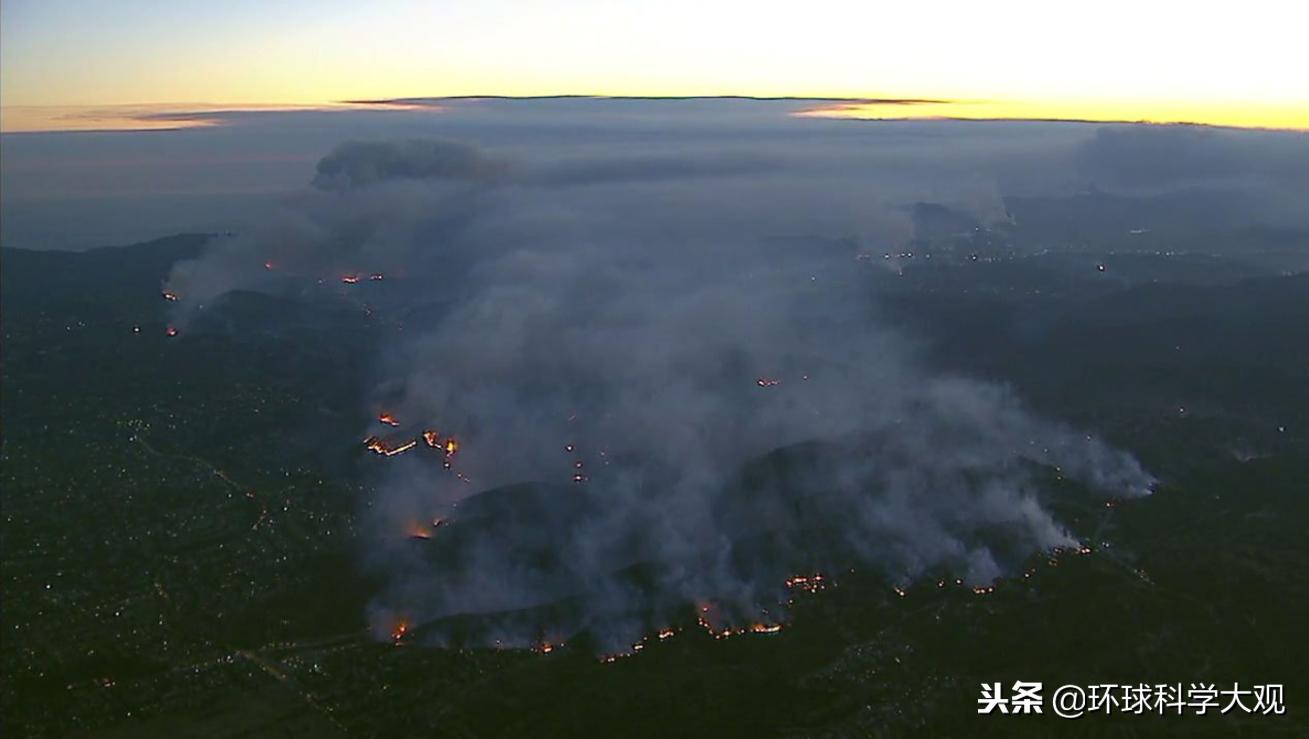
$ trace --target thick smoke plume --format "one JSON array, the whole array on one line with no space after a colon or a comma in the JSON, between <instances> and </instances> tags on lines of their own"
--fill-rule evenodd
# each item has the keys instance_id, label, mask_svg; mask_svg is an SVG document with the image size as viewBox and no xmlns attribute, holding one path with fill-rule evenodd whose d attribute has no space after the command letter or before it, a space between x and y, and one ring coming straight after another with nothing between
<instances>
[{"instance_id":1,"label":"thick smoke plume","mask_svg":"<svg viewBox=\"0 0 1309 739\"><path fill-rule=\"evenodd\" d=\"M287 203L281 216L176 268L167 288L181 296L179 320L234 289L286 290L288 284L377 274L373 306L404 326L378 360L379 381L367 391L371 407L390 412L412 438L427 429L459 442L450 456L425 447L376 461L379 495L369 512L368 560L389 582L373 606L380 635L403 617L428 639L527 645L586 633L610 650L683 619L697 603L714 627L786 620L787 576L861 566L898 583L941 570L984 584L1036 550L1075 543L1039 500L1040 481L1062 476L1109 495L1143 494L1152 481L1132 458L1081 432L1033 416L1004 387L933 374L916 362L912 346L877 315L874 254L900 247L910 236L905 206L924 191L922 173L899 186L890 170L859 176L774 153L670 151L563 161L496 155L460 143L426 142L345 144L320 163L314 189ZM937 196L987 220L990 187L950 173L929 185Z\"/></svg>"}]
</instances>

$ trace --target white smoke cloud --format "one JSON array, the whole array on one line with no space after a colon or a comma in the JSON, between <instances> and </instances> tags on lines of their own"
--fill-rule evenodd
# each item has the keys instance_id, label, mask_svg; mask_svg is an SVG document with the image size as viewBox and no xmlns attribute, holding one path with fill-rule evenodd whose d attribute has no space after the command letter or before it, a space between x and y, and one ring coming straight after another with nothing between
<instances>
[{"instance_id":1,"label":"white smoke cloud","mask_svg":"<svg viewBox=\"0 0 1309 739\"><path fill-rule=\"evenodd\" d=\"M367 559L388 581L373 607L381 633L397 615L431 625L427 636L522 644L588 632L609 648L676 620L692 602L714 602L723 621L785 619L783 578L798 571L856 566L878 569L897 583L942 567L982 584L1034 551L1074 542L1040 502L1040 476L1056 473L1111 495L1143 494L1152 480L1131 457L1077 431L1034 416L1002 386L933 374L916 361L909 341L878 319L870 265L856 256L907 241L905 204L929 191L985 220L997 216L994 183L926 166L898 178L894 167L870 172L750 151L704 158L701 151L560 161L501 158L458 143L346 144L322 161L315 190L287 203L281 216L176 268L168 286L183 296L181 317L235 289L279 290L344 274L386 274L379 305L404 325L383 353L371 399L414 428L438 429L461 440L450 470L424 448L379 463L378 497L370 511ZM409 527L447 519L427 542L408 540ZM488 617L479 627L459 618L472 614Z\"/></svg>"}]
</instances>

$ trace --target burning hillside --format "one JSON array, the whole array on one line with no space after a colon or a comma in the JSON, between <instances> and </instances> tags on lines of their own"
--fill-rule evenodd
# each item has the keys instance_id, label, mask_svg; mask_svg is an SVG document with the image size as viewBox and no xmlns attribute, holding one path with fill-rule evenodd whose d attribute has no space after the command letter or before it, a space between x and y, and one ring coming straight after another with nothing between
<instances>
[{"instance_id":1,"label":"burning hillside","mask_svg":"<svg viewBox=\"0 0 1309 739\"><path fill-rule=\"evenodd\" d=\"M1132 458L1085 433L1036 416L1003 387L935 374L918 361L901 335L877 319L875 285L858 254L910 253L902 208L872 209L867 192L820 184L815 169L762 182L725 176L679 181L676 190L597 149L580 187L577 165L506 161L462 144L431 142L348 144L322 160L314 186L272 222L176 268L165 290L179 322L196 306L232 289L293 292L338 278L347 288L316 289L356 308L365 289L379 295L367 308L392 317L360 402L385 402L363 431L366 450L389 461L365 466L377 494L363 514L372 539L367 563L388 584L374 606L382 639L395 629L392 614L406 614L406 641L446 637L421 625L459 621L470 642L554 645L593 633L605 652L633 652L699 601L716 604L706 619L715 634L771 633L785 622L786 602L830 586L827 574L856 566L905 584L930 571L949 570L972 587L984 588L1031 553L1076 544L1044 502L1043 471L1052 469L1086 495L1144 495L1152 479ZM473 615L506 614L495 629L467 624ZM411 523L450 515L439 536Z\"/></svg>"}]
</instances>

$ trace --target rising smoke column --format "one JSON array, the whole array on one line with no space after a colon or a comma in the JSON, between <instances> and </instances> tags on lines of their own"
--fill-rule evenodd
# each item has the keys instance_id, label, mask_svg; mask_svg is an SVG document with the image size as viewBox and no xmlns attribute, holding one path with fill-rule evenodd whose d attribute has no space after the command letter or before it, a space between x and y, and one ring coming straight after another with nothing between
<instances>
[{"instance_id":1,"label":"rising smoke column","mask_svg":"<svg viewBox=\"0 0 1309 739\"><path fill-rule=\"evenodd\" d=\"M1152 480L1130 457L1070 428L1035 417L1001 386L927 373L900 336L879 320L863 249L901 232L902 213L883 206L899 194L882 183L861 194L868 208L831 209L829 231L813 233L815 201L849 184L738 158L690 167L670 158L552 164L512 163L460 143L347 143L320 162L313 190L289 202L278 218L175 269L168 285L183 316L235 289L282 290L300 282L376 273L405 276L386 288L391 311L406 316L404 338L385 349L368 399L401 422L460 440L457 454L404 453L377 467L379 495L370 509L366 561L389 581L373 607L379 635L390 635L398 617L427 627L425 638L526 645L587 632L609 649L680 619L690 604L712 603L718 626L784 620L785 577L799 570L860 564L901 583L941 566L984 584L1027 553L1074 542L1038 501L1034 470L1046 468L1111 495L1143 494Z\"/></svg>"}]
</instances>

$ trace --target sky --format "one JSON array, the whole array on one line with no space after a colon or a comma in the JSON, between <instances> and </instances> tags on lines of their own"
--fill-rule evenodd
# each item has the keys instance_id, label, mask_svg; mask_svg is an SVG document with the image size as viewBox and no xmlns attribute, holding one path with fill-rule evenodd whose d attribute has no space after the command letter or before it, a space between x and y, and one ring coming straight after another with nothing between
<instances>
[{"instance_id":1,"label":"sky","mask_svg":"<svg viewBox=\"0 0 1309 739\"><path fill-rule=\"evenodd\" d=\"M1309 8L1282 0L1252 0L1238 4L1106 0L1102 2L952 2L888 3L836 0L803 3L666 0L660 3L512 0L455 3L306 1L265 2L6 0L0 8L0 126L6 131L138 127L136 110L161 107L322 106L349 100L468 95L753 96L928 99L946 102L911 109L843 106L835 114L859 117L1005 117L1198 122L1261 127L1309 128L1309 77L1303 74L1300 33L1309 18Z\"/></svg>"}]
</instances>

